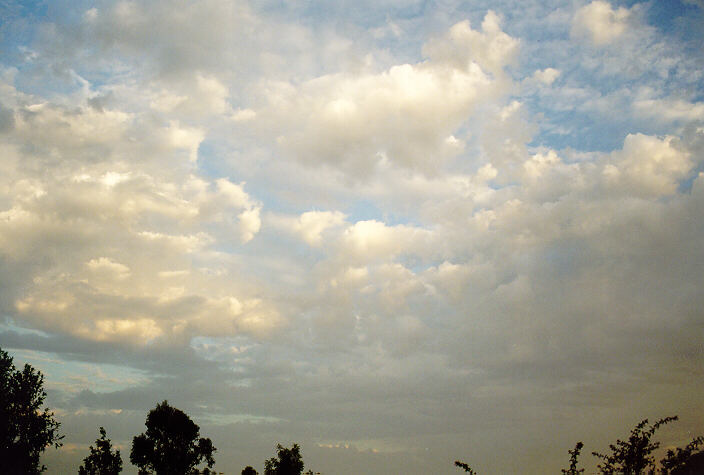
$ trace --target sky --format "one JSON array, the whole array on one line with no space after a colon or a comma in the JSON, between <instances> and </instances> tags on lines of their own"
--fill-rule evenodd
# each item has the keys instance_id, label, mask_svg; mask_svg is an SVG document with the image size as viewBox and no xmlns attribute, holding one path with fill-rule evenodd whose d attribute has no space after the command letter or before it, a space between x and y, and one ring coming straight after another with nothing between
<instances>
[{"instance_id":1,"label":"sky","mask_svg":"<svg viewBox=\"0 0 704 475\"><path fill-rule=\"evenodd\" d=\"M50 474L75 472L102 425L122 452L127 474L137 473L128 460L132 437L142 432L147 412L164 399L187 413L216 446L216 469L234 475L250 464L260 471L278 444L300 443L306 467L330 475L459 473L452 461L462 459L480 473L559 473L576 441L584 441L584 467L595 468L591 451L603 451L643 418L681 417L660 432L664 446L683 445L704 431L704 49L704 5L701 1L317 0L0 1L0 347L43 372L48 398L66 436L63 447L42 456Z\"/></svg>"}]
</instances>

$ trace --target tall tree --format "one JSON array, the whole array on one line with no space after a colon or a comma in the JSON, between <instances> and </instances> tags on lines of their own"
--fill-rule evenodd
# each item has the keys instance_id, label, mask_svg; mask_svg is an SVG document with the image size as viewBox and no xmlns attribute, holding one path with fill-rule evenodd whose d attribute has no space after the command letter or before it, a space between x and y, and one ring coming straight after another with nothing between
<instances>
[{"instance_id":1,"label":"tall tree","mask_svg":"<svg viewBox=\"0 0 704 475\"><path fill-rule=\"evenodd\" d=\"M163 401L149 412L145 424L147 428L146 432L134 437L130 457L130 462L140 468L140 474L156 473L158 475L166 475L198 473L197 466L204 461L209 469L215 464L213 454L216 450L209 438L199 438L199 426L192 421L184 412L169 405L167 401Z\"/></svg>"},{"instance_id":2,"label":"tall tree","mask_svg":"<svg viewBox=\"0 0 704 475\"><path fill-rule=\"evenodd\" d=\"M301 475L304 465L300 451L300 447L298 444L294 444L290 449L285 447L280 444L277 444L277 457L273 457L265 461L265 475Z\"/></svg>"},{"instance_id":3,"label":"tall tree","mask_svg":"<svg viewBox=\"0 0 704 475\"><path fill-rule=\"evenodd\" d=\"M101 436L96 441L96 447L90 446L90 455L85 458L83 464L79 468L79 475L116 475L122 471L122 459L119 450L112 451L111 441L106 436L106 430L101 426L99 430Z\"/></svg>"},{"instance_id":4,"label":"tall tree","mask_svg":"<svg viewBox=\"0 0 704 475\"><path fill-rule=\"evenodd\" d=\"M247 466L241 471L241 475L258 475L258 472L251 466Z\"/></svg>"},{"instance_id":5,"label":"tall tree","mask_svg":"<svg viewBox=\"0 0 704 475\"><path fill-rule=\"evenodd\" d=\"M47 468L40 464L40 455L48 446L60 447L62 437L58 432L60 425L48 408L41 409L47 394L43 389L44 376L27 363L22 370L16 369L8 353L0 349L0 473L38 474Z\"/></svg>"}]
</instances>

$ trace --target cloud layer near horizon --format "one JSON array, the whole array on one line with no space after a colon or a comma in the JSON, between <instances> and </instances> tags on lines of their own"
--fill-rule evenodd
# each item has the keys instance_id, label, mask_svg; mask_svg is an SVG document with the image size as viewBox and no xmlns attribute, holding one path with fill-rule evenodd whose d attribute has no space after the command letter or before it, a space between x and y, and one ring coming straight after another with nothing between
<instances>
[{"instance_id":1,"label":"cloud layer near horizon","mask_svg":"<svg viewBox=\"0 0 704 475\"><path fill-rule=\"evenodd\" d=\"M704 422L701 416L704 256L704 113L701 54L689 54L692 38L666 31L644 4L507 2L422 8L414 3L391 2L346 19L314 2L307 10L297 6L205 0L197 2L103 2L62 10L6 3L0 61L0 346L43 369L70 442L54 460L71 468L102 422L126 448L153 404L165 398L188 410L221 448L220 469L234 473L267 458L276 442L302 441L310 468L331 473L453 473L452 460L466 457L485 473L558 471L573 438L605 444L641 418L679 413L687 422L670 435L673 444ZM505 444L525 447L507 459L500 452Z\"/></svg>"}]
</instances>

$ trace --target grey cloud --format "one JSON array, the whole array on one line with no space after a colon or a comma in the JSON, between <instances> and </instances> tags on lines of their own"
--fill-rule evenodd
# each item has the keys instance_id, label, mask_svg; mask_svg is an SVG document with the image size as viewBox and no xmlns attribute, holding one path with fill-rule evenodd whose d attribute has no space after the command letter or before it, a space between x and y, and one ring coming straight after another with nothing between
<instances>
[{"instance_id":1,"label":"grey cloud","mask_svg":"<svg viewBox=\"0 0 704 475\"><path fill-rule=\"evenodd\" d=\"M0 133L11 131L14 127L15 123L14 115L14 111L5 107L0 103Z\"/></svg>"}]
</instances>

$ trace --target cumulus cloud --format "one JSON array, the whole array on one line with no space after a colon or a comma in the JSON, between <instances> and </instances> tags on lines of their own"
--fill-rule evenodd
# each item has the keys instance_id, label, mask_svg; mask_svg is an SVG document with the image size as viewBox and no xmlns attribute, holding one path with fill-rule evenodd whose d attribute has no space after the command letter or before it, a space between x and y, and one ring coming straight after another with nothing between
<instances>
[{"instance_id":1,"label":"cumulus cloud","mask_svg":"<svg viewBox=\"0 0 704 475\"><path fill-rule=\"evenodd\" d=\"M289 232L298 236L310 246L320 246L323 241L323 237L327 234L329 230L342 226L345 222L345 215L338 211L307 211L296 217L281 217L275 218L272 220L285 228Z\"/></svg>"},{"instance_id":2,"label":"cumulus cloud","mask_svg":"<svg viewBox=\"0 0 704 475\"><path fill-rule=\"evenodd\" d=\"M164 117L153 117L154 104L127 112L111 104L70 106L22 94L13 84L5 84L4 93L17 111L2 163L0 225L0 252L10 260L2 262L3 273L21 267L33 286L26 287L18 276L3 294L3 310L21 324L92 341L144 345L155 343L180 344L194 334L237 334L243 332L264 336L284 323L273 304L253 295L251 290L202 285L211 274L223 276L229 272L212 248L216 245L240 246L254 239L261 227L260 204L245 191L243 182L238 184L226 178L199 177L195 166L205 130L169 117L199 116L200 110L163 110ZM226 91L218 81L199 76L195 91L211 93L214 103L196 95L205 107L224 114ZM233 312L215 303L226 296L243 300L243 309ZM214 321L229 328L216 333Z\"/></svg>"},{"instance_id":3,"label":"cumulus cloud","mask_svg":"<svg viewBox=\"0 0 704 475\"><path fill-rule=\"evenodd\" d=\"M536 80L544 84L549 85L553 83L561 74L559 70L552 68L548 68L536 71L532 77Z\"/></svg>"},{"instance_id":4,"label":"cumulus cloud","mask_svg":"<svg viewBox=\"0 0 704 475\"><path fill-rule=\"evenodd\" d=\"M574 37L581 38L585 38L597 46L602 46L610 43L616 40L627 31L629 24L629 20L637 6L635 6L630 9L623 7L613 8L610 3L600 0L596 0L578 9L575 14L572 23L571 33Z\"/></svg>"},{"instance_id":5,"label":"cumulus cloud","mask_svg":"<svg viewBox=\"0 0 704 475\"><path fill-rule=\"evenodd\" d=\"M375 220L359 221L348 227L344 232L341 238L341 253L355 260L373 260L381 258L388 259L398 254L406 252L426 253L419 250L430 240L431 232L426 230L403 225L390 226Z\"/></svg>"},{"instance_id":6,"label":"cumulus cloud","mask_svg":"<svg viewBox=\"0 0 704 475\"><path fill-rule=\"evenodd\" d=\"M503 94L509 85L502 68L514 61L519 42L500 30L498 16L490 11L483 21L481 31L473 30L467 21L454 25L446 35L428 42L422 49L428 60L414 64L401 64L379 73L348 74L342 73L317 77L298 86L290 83L268 83L264 92L268 106L257 113L277 124L286 123L288 128L278 131L277 141L280 146L294 153L302 162L312 165L323 163L357 176L368 176L376 167L385 163L427 173L435 173L446 160L462 151L464 142L453 135L479 104Z\"/></svg>"},{"instance_id":7,"label":"cumulus cloud","mask_svg":"<svg viewBox=\"0 0 704 475\"><path fill-rule=\"evenodd\" d=\"M626 136L622 150L613 153L611 163L606 165L603 172L607 181L624 193L634 196L661 196L674 193L683 179L687 176L693 166L688 151L681 146L674 137L667 137L662 140L640 134Z\"/></svg>"}]
</instances>

